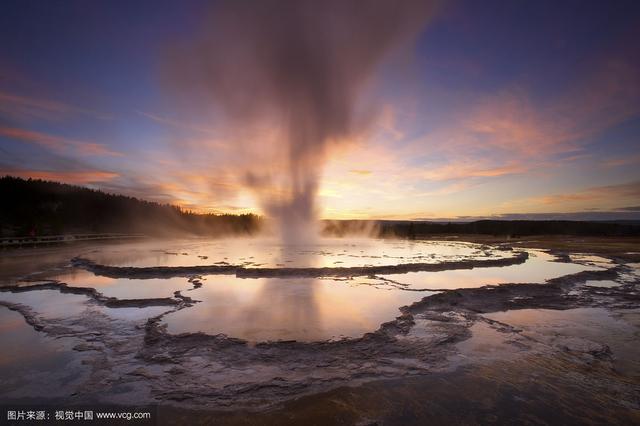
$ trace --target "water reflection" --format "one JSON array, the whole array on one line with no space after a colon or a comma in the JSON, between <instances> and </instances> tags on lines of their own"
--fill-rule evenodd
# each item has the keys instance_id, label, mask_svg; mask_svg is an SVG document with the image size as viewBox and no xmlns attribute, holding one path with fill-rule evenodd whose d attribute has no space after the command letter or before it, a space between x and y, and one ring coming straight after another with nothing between
<instances>
[{"instance_id":1,"label":"water reflection","mask_svg":"<svg viewBox=\"0 0 640 426\"><path fill-rule=\"evenodd\" d=\"M185 277L158 278L150 279L145 279L113 278L96 275L88 271L80 269L73 268L61 274L54 274L50 278L61 282L73 287L93 288L107 297L115 297L121 299L140 299L153 298L172 297L175 291L185 291L193 287Z\"/></svg>"},{"instance_id":2,"label":"water reflection","mask_svg":"<svg viewBox=\"0 0 640 426\"><path fill-rule=\"evenodd\" d=\"M356 337L375 330L384 322L391 320L400 315L398 307L415 302L430 293L381 290L368 286L361 286L355 282L340 282L328 279L304 278L273 278L247 279L225 276L208 276L203 287L189 293L191 297L203 302L164 317L169 333L195 332L200 331L212 334L222 333L250 341L285 340L310 341ZM317 266L318 258L310 255L303 261Z\"/></svg>"},{"instance_id":3,"label":"water reflection","mask_svg":"<svg viewBox=\"0 0 640 426\"><path fill-rule=\"evenodd\" d=\"M637 341L638 332L640 325L640 309L626 309L613 312L605 308L579 308L566 310L526 309L490 313L483 316L523 330L523 334L550 345L569 346L584 350L589 348L589 341L607 345L615 356L613 360L616 369L621 372L634 373L640 371L640 346Z\"/></svg>"},{"instance_id":4,"label":"water reflection","mask_svg":"<svg viewBox=\"0 0 640 426\"><path fill-rule=\"evenodd\" d=\"M407 285L410 289L451 289L477 287L488 285L495 285L507 283L544 283L546 280L587 270L602 270L600 266L559 262L555 262L555 256L541 251L530 250L528 259L525 263L503 267L491 267L462 270L453 270L437 272L413 272L402 274L388 274L381 277Z\"/></svg>"},{"instance_id":5,"label":"water reflection","mask_svg":"<svg viewBox=\"0 0 640 426\"><path fill-rule=\"evenodd\" d=\"M262 340L266 339L279 340L293 339L300 340L315 340L321 338L323 328L316 298L316 294L318 283L316 279L286 281L275 279L265 279L250 303L242 309L242 313L239 321L244 324L243 336L251 336L248 340ZM299 246L281 246L280 257L277 263L283 264L288 259L296 257L299 262L316 268L319 263L319 258L311 253L301 251Z\"/></svg>"},{"instance_id":6,"label":"water reflection","mask_svg":"<svg viewBox=\"0 0 640 426\"><path fill-rule=\"evenodd\" d=\"M41 317L48 318L64 318L82 313L87 308L86 303L89 299L85 295L63 294L56 290L50 290L40 290L14 293L8 292L0 292L0 300L27 306L35 310Z\"/></svg>"},{"instance_id":7,"label":"water reflection","mask_svg":"<svg viewBox=\"0 0 640 426\"><path fill-rule=\"evenodd\" d=\"M242 329L241 334L251 340L263 340L267 339L280 340L292 339L303 340L313 340L323 338L323 329L322 318L319 312L316 296L318 281L314 279L287 281L272 279L266 279L248 304L242 308L238 319L239 325Z\"/></svg>"},{"instance_id":8,"label":"water reflection","mask_svg":"<svg viewBox=\"0 0 640 426\"><path fill-rule=\"evenodd\" d=\"M316 279L293 280L271 279L252 280L236 284L232 288L218 283L226 278L211 277L203 289L194 290L194 298L199 299L204 296L202 303L193 308L179 312L170 324L172 330L181 329L187 331L204 331L211 332L210 323L217 323L214 333L223 333L252 341L269 340L314 340L324 338L322 318L319 312L316 294L318 283ZM318 258L308 253L301 253L298 247L282 246L281 257L277 263L281 263L295 255L303 262L314 267L318 263ZM184 328L185 321L181 321L184 316L190 327Z\"/></svg>"},{"instance_id":9,"label":"water reflection","mask_svg":"<svg viewBox=\"0 0 640 426\"><path fill-rule=\"evenodd\" d=\"M107 278L74 268L49 276L71 286L94 288L106 296L127 299L171 297L176 290L200 302L163 317L169 333L202 332L210 334L221 333L255 342L270 340L293 340L310 341L362 336L379 328L382 323L392 320L400 314L400 307L411 304L434 293L426 290L463 288L505 283L543 282L548 279L589 269L602 269L594 264L597 259L582 259L584 264L554 262L554 257L541 251L530 251L530 259L525 263L511 266L385 275L380 277L328 278L240 278L230 275L213 275L201 277L203 286L196 288L184 277L148 279ZM428 259L432 262L467 257L479 260L506 254L477 245L431 241L420 242L368 240L359 245L353 240L328 240L310 250L308 246L285 246L265 241L235 241L233 246L227 246L225 241L190 241L170 246L164 241L164 251L160 254L152 243L135 243L90 251L98 261L136 264L162 262L168 259L198 259L210 265L217 259L244 261L259 265L255 250L260 250L272 265L321 267L340 265L409 263ZM80 314L86 307L87 297L61 293L55 290L40 290L26 293L0 293L0 299L26 304L47 317L60 317ZM97 309L113 317L137 321L168 311L167 307L151 308L110 309L93 305ZM184 251L185 243L191 248L191 252Z\"/></svg>"},{"instance_id":10,"label":"water reflection","mask_svg":"<svg viewBox=\"0 0 640 426\"><path fill-rule=\"evenodd\" d=\"M351 239L325 238L314 244L293 246L284 246L278 240L237 238L225 240L185 240L133 243L127 246L118 246L85 252L81 255L101 264L137 267L209 265L216 264L232 264L247 267L324 267L378 265L386 265L408 263L435 263L447 260L458 260L466 258L483 259L510 256L508 252L495 251L477 244L440 241L417 241L370 239Z\"/></svg>"},{"instance_id":11,"label":"water reflection","mask_svg":"<svg viewBox=\"0 0 640 426\"><path fill-rule=\"evenodd\" d=\"M359 285L357 281L343 282L327 279L295 278L247 279L225 276L207 276L204 286L191 292L190 296L203 302L163 317L169 332L175 334L200 331L212 334L222 333L252 341L279 340L294 340L307 341L359 337L366 333L377 330L381 323L392 320L400 314L399 307L413 303L433 293L429 292L411 292L398 289L379 289L366 285Z\"/></svg>"},{"instance_id":12,"label":"water reflection","mask_svg":"<svg viewBox=\"0 0 640 426\"><path fill-rule=\"evenodd\" d=\"M29 325L25 321L21 314L11 311L4 307L0 307L0 343L4 349L0 351L0 398L41 397L68 396L77 384L81 382L89 372L88 368L82 364L82 356L71 349L74 343L74 339L51 339L36 331Z\"/></svg>"}]
</instances>

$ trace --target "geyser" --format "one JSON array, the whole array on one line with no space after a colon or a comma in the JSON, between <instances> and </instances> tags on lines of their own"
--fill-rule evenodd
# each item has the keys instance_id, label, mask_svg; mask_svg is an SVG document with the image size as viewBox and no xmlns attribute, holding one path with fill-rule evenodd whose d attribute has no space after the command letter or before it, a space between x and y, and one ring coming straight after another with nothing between
<instances>
[{"instance_id":1,"label":"geyser","mask_svg":"<svg viewBox=\"0 0 640 426\"><path fill-rule=\"evenodd\" d=\"M322 167L331 146L344 142L365 129L368 114L359 114L358 101L376 69L391 50L408 44L424 26L433 8L429 1L355 1L333 0L319 2L303 0L218 1L207 20L205 28L198 38L173 56L174 78L178 78L180 87L187 88L199 98L203 96L217 106L227 125L239 135L240 145L249 145L269 154L243 171L243 182L256 194L265 213L276 222L285 242L307 240L316 233L317 195ZM245 147L238 153L246 154L249 150Z\"/></svg>"}]
</instances>

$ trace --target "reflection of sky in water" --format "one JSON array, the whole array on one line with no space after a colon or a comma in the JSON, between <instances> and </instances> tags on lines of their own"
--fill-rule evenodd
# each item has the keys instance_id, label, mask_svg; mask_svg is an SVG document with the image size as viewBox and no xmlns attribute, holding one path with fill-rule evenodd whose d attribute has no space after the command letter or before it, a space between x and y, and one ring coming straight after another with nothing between
<instances>
[{"instance_id":1,"label":"reflection of sky in water","mask_svg":"<svg viewBox=\"0 0 640 426\"><path fill-rule=\"evenodd\" d=\"M525 263L503 267L478 267L473 269L455 270L436 272L413 272L402 274L393 274L383 275L381 277L405 284L414 289L449 289L479 287L491 284L516 283L542 283L549 279L586 270L598 270L600 267L552 261L555 257L539 251L529 251L530 257Z\"/></svg>"},{"instance_id":2,"label":"reflection of sky in water","mask_svg":"<svg viewBox=\"0 0 640 426\"><path fill-rule=\"evenodd\" d=\"M431 293L381 289L349 282L308 278L272 278L244 279L226 275L211 275L204 277L204 286L187 293L192 298L202 302L163 317L170 333L196 332L200 331L212 334L221 333L251 341L278 340L295 340L308 341L347 337L359 337L368 332L377 330L381 323L392 320L400 314L399 307L416 302ZM333 258L325 245L323 255L298 248L277 246L281 257L273 259L276 264L285 263L281 259L296 258L299 265L316 266L327 265L323 258ZM384 253L387 249L376 240L369 240L365 245L353 247L344 246L348 253ZM415 253L413 244L408 246L405 242L392 241L389 245L398 252ZM460 250L470 250L466 247L443 245L442 251L457 256Z\"/></svg>"},{"instance_id":3,"label":"reflection of sky in water","mask_svg":"<svg viewBox=\"0 0 640 426\"><path fill-rule=\"evenodd\" d=\"M27 324L24 318L20 313L12 311L5 307L0 307L0 341L4 342L3 346L4 350L0 351L0 371L3 376L7 375L12 372L17 365L28 370L31 364L45 368L55 365L57 361L56 356L61 354L57 352L60 348L60 345L56 345L54 340L46 338L43 334L37 332L31 326Z\"/></svg>"},{"instance_id":4,"label":"reflection of sky in water","mask_svg":"<svg viewBox=\"0 0 640 426\"><path fill-rule=\"evenodd\" d=\"M222 333L252 341L271 340L322 340L342 337L358 337L379 328L380 324L394 319L400 315L399 307L413 303L432 293L428 292L410 292L399 290L378 289L340 281L304 278L243 279L230 276L208 276L203 287L188 293L192 297L203 302L164 317L170 333L196 332L201 331L213 334Z\"/></svg>"},{"instance_id":5,"label":"reflection of sky in water","mask_svg":"<svg viewBox=\"0 0 640 426\"><path fill-rule=\"evenodd\" d=\"M64 396L69 392L65 386L73 385L74 381L80 379L82 374L88 371L87 367L81 365L81 360L76 352L71 349L72 344L71 340L47 338L43 333L37 332L28 324L20 313L12 311L4 307L0 307L0 344L2 348L0 352L0 396L18 396L29 397L46 396L50 397L55 395Z\"/></svg>"},{"instance_id":6,"label":"reflection of sky in water","mask_svg":"<svg viewBox=\"0 0 640 426\"><path fill-rule=\"evenodd\" d=\"M543 341L554 342L558 336L578 337L609 346L614 354L614 361L617 369L635 371L640 367L640 346L637 341L637 335L640 328L640 309L621 310L615 314L603 308L580 308L567 310L525 309L491 313L482 315L493 320L508 324L524 331L525 335L529 335L539 340L541 335Z\"/></svg>"},{"instance_id":7,"label":"reflection of sky in water","mask_svg":"<svg viewBox=\"0 0 640 426\"><path fill-rule=\"evenodd\" d=\"M51 277L72 286L94 288L106 296L127 299L170 297L178 290L183 294L201 302L165 316L163 320L171 333L195 332L200 331L212 334L222 333L252 341L275 340L320 340L344 337L357 337L376 330L381 324L397 317L401 306L409 305L433 293L426 291L405 291L403 286L385 280L405 284L407 289L451 289L506 283L541 283L548 279L599 267L594 265L553 262L554 257L541 251L530 251L530 258L525 263L511 266L385 275L380 277L356 277L352 279L273 278L243 279L230 275L210 275L202 278L203 287L195 289L186 277L143 279L112 278L97 276L89 272L72 268ZM166 252L182 253L189 245L187 260L199 259L210 265L220 257L232 263L251 258L254 251L264 250L273 266L286 263L286 259L295 258L298 265L328 266L337 258L345 259L345 266L378 262L388 264L429 260L436 261L464 257L486 259L487 255L479 246L461 243L361 240L327 240L320 250L311 251L304 248L282 247L258 240L235 240L230 247L227 240L210 242L181 242L174 246L163 245ZM20 293L0 293L0 299L25 304L47 317L58 317L80 314L86 307L87 297L60 293L54 289ZM159 254L151 243L133 243L93 252L92 256L120 264L154 264L166 258L181 260L183 255ZM95 305L90 308L118 319L140 321L170 310L166 307L128 308L107 308ZM581 256L578 261L602 264L602 260ZM217 253L215 258L200 259L196 256L212 256ZM501 256L514 254L507 252L497 252ZM394 256L406 256L401 260Z\"/></svg>"},{"instance_id":8,"label":"reflection of sky in water","mask_svg":"<svg viewBox=\"0 0 640 426\"><path fill-rule=\"evenodd\" d=\"M333 338L341 336L358 337L367 332L375 331L382 323L392 320L400 314L398 308L418 301L432 293L426 292L406 291L385 281L362 277L356 277L350 280L312 279L241 279L231 276L208 276L203 288L190 292L190 296L204 302L164 317L170 333L176 333L201 331L214 334L221 333L250 340L282 339L313 340ZM454 288L473 287L510 282L543 282L547 279L596 268L573 264L553 262L554 257L542 252L531 252L531 258L523 264L504 267L478 268L462 270L385 275L384 278L411 285L408 288Z\"/></svg>"},{"instance_id":9,"label":"reflection of sky in water","mask_svg":"<svg viewBox=\"0 0 640 426\"><path fill-rule=\"evenodd\" d=\"M371 265L388 265L402 263L435 263L445 260L457 260L470 257L481 259L511 256L510 252L484 250L482 246L468 243L369 239L323 239L316 245L283 246L280 242L264 239L242 239L159 242L150 242L104 248L82 254L100 264L137 267L210 265L224 262L249 267L341 267Z\"/></svg>"},{"instance_id":10,"label":"reflection of sky in water","mask_svg":"<svg viewBox=\"0 0 640 426\"><path fill-rule=\"evenodd\" d=\"M185 277L146 279L113 278L95 275L93 273L80 269L72 269L71 271L58 275L51 276L51 278L67 284L72 287L78 287L93 288L107 297L115 297L121 299L138 299L168 297L172 297L175 291L183 291L193 287Z\"/></svg>"},{"instance_id":11,"label":"reflection of sky in water","mask_svg":"<svg viewBox=\"0 0 640 426\"><path fill-rule=\"evenodd\" d=\"M85 303L89 300L87 296L62 293L57 290L37 290L17 293L5 292L0 292L0 300L25 305L31 307L40 315L46 318L62 318L79 314L86 309Z\"/></svg>"},{"instance_id":12,"label":"reflection of sky in water","mask_svg":"<svg viewBox=\"0 0 640 426\"><path fill-rule=\"evenodd\" d=\"M24 305L30 307L41 317L54 319L59 318L65 318L82 314L88 310L92 313L99 312L116 319L131 321L142 321L167 311L173 308L167 306L143 307L124 307L112 308L86 303L92 301L88 296L65 293L54 290L45 289L15 293L7 292L0 292L0 300ZM159 297L156 292L165 297L174 296L169 285L177 285L176 282L164 284L160 283L155 291L152 287L144 287L153 284L145 281L164 281L162 280L124 280L130 283L123 284L118 280L113 280L121 283L117 292L126 297L128 288L132 294L145 294L144 298L150 298ZM78 275L97 278L92 284L102 283L102 277L97 277L90 273ZM184 288L191 287L184 277L182 279ZM144 292L139 292L136 286L140 285L144 288ZM101 291L102 287L96 285L96 290ZM84 285L90 287L92 285Z\"/></svg>"}]
</instances>

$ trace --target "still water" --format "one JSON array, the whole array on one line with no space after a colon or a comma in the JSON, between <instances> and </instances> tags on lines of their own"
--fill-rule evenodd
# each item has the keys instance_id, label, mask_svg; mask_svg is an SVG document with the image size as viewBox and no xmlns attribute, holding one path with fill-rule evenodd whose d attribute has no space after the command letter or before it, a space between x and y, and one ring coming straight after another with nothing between
<instances>
[{"instance_id":1,"label":"still water","mask_svg":"<svg viewBox=\"0 0 640 426\"><path fill-rule=\"evenodd\" d=\"M284 245L277 240L238 238L221 240L182 240L174 241L169 245L164 242L142 242L84 251L81 255L100 264L133 267L219 265L230 264L248 267L344 267L374 265L386 265L412 263L435 263L451 260L478 259L490 259L510 256L508 252L493 250L488 247L476 244L442 241L411 241L401 240L326 238L312 244Z\"/></svg>"},{"instance_id":2,"label":"still water","mask_svg":"<svg viewBox=\"0 0 640 426\"><path fill-rule=\"evenodd\" d=\"M442 289L466 288L507 283L541 283L549 279L590 269L601 269L597 262L567 263L556 262L555 257L544 252L531 250L525 263L501 267L475 267L471 269L419 272L362 277L317 278L239 278L233 275L211 275L196 277L197 285L185 277L141 279L104 277L70 266L59 268L40 276L40 281L55 280L71 287L93 288L106 297L130 299L173 298L177 292L194 300L192 305L176 309L171 306L153 306L121 308L96 307L96 302L86 295L61 293L57 289L37 290L18 293L0 292L0 300L26 305L44 317L77 315L89 305L114 318L140 320L165 313L162 320L170 334L202 332L214 335L222 334L255 342L271 340L292 340L309 341L360 337L379 328L381 324L392 320L401 314L400 308L418 301ZM454 260L484 260L511 257L514 253L475 244L444 241L414 241L355 239L330 239L311 246L283 246L268 240L236 240L147 242L83 248L76 254L103 264L134 267L207 265L226 263L245 266L300 267L386 265L409 263L435 263ZM20 285L26 286L34 284L24 280Z\"/></svg>"}]
</instances>

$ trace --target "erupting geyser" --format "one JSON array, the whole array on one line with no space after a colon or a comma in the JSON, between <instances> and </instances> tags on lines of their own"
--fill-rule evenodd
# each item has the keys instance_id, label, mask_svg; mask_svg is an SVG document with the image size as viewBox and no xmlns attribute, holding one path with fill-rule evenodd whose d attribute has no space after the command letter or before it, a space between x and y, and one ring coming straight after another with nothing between
<instances>
[{"instance_id":1,"label":"erupting geyser","mask_svg":"<svg viewBox=\"0 0 640 426\"><path fill-rule=\"evenodd\" d=\"M308 239L314 234L317 211L317 194L322 167L331 146L345 141L363 130L372 107L358 108L358 100L377 67L391 50L408 43L423 27L432 10L431 2L427 1L290 1L269 1L223 1L215 7L200 39L182 50L174 59L175 75L181 79L180 83L213 101L244 145L252 145L257 150L242 150L242 156L248 151L263 153L244 173L244 183L256 194L265 213L274 220L286 242Z\"/></svg>"}]
</instances>

